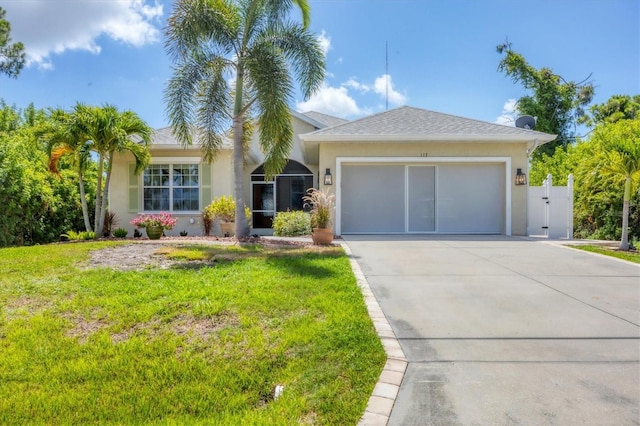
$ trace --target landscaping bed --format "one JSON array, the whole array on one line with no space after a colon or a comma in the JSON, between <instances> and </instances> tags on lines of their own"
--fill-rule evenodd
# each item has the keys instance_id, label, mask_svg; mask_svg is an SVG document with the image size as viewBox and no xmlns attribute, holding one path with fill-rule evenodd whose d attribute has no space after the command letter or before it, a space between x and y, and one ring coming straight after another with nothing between
<instances>
[{"instance_id":1,"label":"landscaping bed","mask_svg":"<svg viewBox=\"0 0 640 426\"><path fill-rule=\"evenodd\" d=\"M221 245L165 242L155 243L109 242L66 244L0 250L0 424L67 423L310 424L355 424L359 420L386 359L368 314L347 259L340 247L317 248L302 244L265 244Z\"/></svg>"}]
</instances>

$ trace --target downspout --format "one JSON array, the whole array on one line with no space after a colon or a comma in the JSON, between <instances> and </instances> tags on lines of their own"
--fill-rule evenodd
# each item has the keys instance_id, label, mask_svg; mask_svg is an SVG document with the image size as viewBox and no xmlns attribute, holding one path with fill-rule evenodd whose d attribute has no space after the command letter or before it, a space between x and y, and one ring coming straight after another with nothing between
<instances>
[{"instance_id":1,"label":"downspout","mask_svg":"<svg viewBox=\"0 0 640 426\"><path fill-rule=\"evenodd\" d=\"M527 156L528 158L531 157L536 148L540 146L539 141L538 139L534 139L534 144L531 148L527 150Z\"/></svg>"}]
</instances>

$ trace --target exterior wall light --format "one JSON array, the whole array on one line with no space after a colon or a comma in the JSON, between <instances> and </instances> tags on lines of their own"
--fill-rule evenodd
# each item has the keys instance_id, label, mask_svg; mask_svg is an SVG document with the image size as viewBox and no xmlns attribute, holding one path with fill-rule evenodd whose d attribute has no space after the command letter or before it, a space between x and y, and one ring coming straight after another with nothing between
<instances>
[{"instance_id":1,"label":"exterior wall light","mask_svg":"<svg viewBox=\"0 0 640 426\"><path fill-rule=\"evenodd\" d=\"M333 181L332 182L332 177L330 168L326 168L326 170L324 176L324 185L332 185Z\"/></svg>"},{"instance_id":2,"label":"exterior wall light","mask_svg":"<svg viewBox=\"0 0 640 426\"><path fill-rule=\"evenodd\" d=\"M527 174L523 173L521 168L518 168L517 171L515 178L515 185L525 185L527 184L527 180L526 175Z\"/></svg>"}]
</instances>

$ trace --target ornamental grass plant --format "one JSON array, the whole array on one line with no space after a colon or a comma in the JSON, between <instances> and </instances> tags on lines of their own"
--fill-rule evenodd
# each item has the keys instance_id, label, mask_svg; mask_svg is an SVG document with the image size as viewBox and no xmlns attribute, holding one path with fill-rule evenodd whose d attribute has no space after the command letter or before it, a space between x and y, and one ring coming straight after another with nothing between
<instances>
[{"instance_id":1,"label":"ornamental grass plant","mask_svg":"<svg viewBox=\"0 0 640 426\"><path fill-rule=\"evenodd\" d=\"M315 188L311 188L307 191L307 195L303 197L303 200L309 204L311 208L311 226L314 228L330 228L331 218L335 205L335 195L328 189L319 190Z\"/></svg>"}]
</instances>

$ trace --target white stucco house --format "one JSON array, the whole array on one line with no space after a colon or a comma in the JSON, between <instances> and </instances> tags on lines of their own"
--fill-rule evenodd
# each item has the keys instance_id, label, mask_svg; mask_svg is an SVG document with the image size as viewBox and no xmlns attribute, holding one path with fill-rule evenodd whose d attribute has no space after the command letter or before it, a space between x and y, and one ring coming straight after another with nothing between
<instances>
[{"instance_id":1,"label":"white stucco house","mask_svg":"<svg viewBox=\"0 0 640 426\"><path fill-rule=\"evenodd\" d=\"M309 187L330 187L336 194L335 235L361 233L467 233L525 235L527 231L527 186L516 184L518 170L528 171L528 156L538 146L553 140L557 136L531 130L500 125L406 106L350 121L315 112L303 113L292 112L294 144L286 169L272 181L265 181L262 165L262 156L255 141L245 162L245 198L253 212L252 233L270 234L272 218L280 211L303 209L302 197ZM191 235L202 235L201 211L216 196L233 194L231 140L212 164L203 163L198 146L186 149L178 144L167 127L156 131L151 149L152 161L143 174L135 175L133 158L123 154L115 159L109 205L119 219L119 225L133 231L129 221L142 212L171 211L178 220L178 225L169 233L177 235L183 229Z\"/></svg>"}]
</instances>

